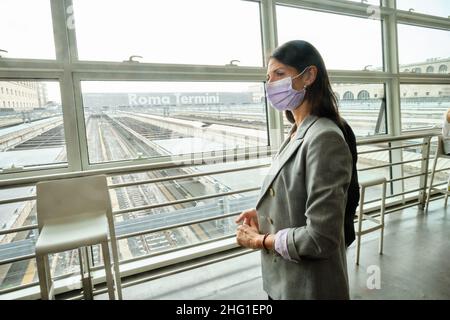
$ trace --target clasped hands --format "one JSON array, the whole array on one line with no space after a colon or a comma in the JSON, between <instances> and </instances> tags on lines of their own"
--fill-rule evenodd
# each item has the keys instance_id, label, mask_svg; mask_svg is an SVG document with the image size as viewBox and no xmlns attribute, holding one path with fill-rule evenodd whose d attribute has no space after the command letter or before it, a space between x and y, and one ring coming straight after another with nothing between
<instances>
[{"instance_id":1,"label":"clasped hands","mask_svg":"<svg viewBox=\"0 0 450 320\"><path fill-rule=\"evenodd\" d=\"M236 238L237 242L242 246L248 248L255 249L259 249L263 248L264 235L259 233L259 226L257 218L257 213L256 209L249 209L244 211L236 218L235 222L237 223L244 222L237 227ZM265 244L268 249L271 249L273 246L273 235L269 235L265 240Z\"/></svg>"}]
</instances>

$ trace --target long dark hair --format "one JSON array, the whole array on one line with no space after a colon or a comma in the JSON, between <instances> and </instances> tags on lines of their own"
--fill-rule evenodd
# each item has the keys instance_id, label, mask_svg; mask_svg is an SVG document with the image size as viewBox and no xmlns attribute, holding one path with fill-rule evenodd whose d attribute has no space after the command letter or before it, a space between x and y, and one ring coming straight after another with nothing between
<instances>
[{"instance_id":1,"label":"long dark hair","mask_svg":"<svg viewBox=\"0 0 450 320\"><path fill-rule=\"evenodd\" d=\"M325 117L330 119L336 123L341 129L343 126L339 113L337 99L332 89L324 62L320 54L316 48L308 42L301 40L294 40L286 43L275 49L271 57L286 65L291 66L301 73L307 66L315 65L318 71L314 83L307 88L306 92L305 99L311 103L312 107L311 114L321 117ZM287 110L285 114L289 122L295 123L294 117L291 111Z\"/></svg>"}]
</instances>

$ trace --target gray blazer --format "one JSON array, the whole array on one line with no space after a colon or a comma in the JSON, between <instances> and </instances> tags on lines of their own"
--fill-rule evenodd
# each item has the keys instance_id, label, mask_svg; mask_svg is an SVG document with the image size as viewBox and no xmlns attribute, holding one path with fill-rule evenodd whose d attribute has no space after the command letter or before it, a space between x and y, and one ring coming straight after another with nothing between
<instances>
[{"instance_id":1,"label":"gray blazer","mask_svg":"<svg viewBox=\"0 0 450 320\"><path fill-rule=\"evenodd\" d=\"M288 252L293 261L286 260L274 251L267 253L261 250L262 266L263 288L273 299L349 299L345 243L343 229L348 187L351 179L352 167L352 159L350 151L338 126L331 119L309 115L303 121L293 140L290 142L290 134L280 148L263 183L256 207L260 232L273 234L282 229L289 228L287 239ZM291 134L297 129L295 125L291 129Z\"/></svg>"}]
</instances>

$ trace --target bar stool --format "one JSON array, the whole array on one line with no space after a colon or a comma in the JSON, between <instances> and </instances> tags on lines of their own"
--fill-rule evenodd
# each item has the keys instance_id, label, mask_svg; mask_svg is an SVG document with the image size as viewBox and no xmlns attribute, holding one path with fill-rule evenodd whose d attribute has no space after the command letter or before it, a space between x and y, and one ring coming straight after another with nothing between
<instances>
[{"instance_id":1,"label":"bar stool","mask_svg":"<svg viewBox=\"0 0 450 320\"><path fill-rule=\"evenodd\" d=\"M79 254L83 291L85 299L93 299L93 289L87 251L88 246L100 244L104 263L109 299L115 299L114 284L118 299L122 299L120 276L118 265L118 254L112 213L106 176L102 175L40 182L36 184L36 201L39 236L35 246L36 261L42 300L54 299L54 289L47 255L70 250L78 249ZM108 236L111 241L115 280L113 279Z\"/></svg>"},{"instance_id":2,"label":"bar stool","mask_svg":"<svg viewBox=\"0 0 450 320\"><path fill-rule=\"evenodd\" d=\"M435 174L435 172L438 160L440 158L450 159L450 155L445 154L444 149L444 142L442 136L438 136L438 144L436 152L433 166L430 180L424 212L427 213L431 195L432 190L433 191L437 191L437 192L445 195L445 207L447 206L448 194L449 194L448 187L448 186L443 190L439 188L434 188L433 186L433 182Z\"/></svg>"},{"instance_id":3,"label":"bar stool","mask_svg":"<svg viewBox=\"0 0 450 320\"><path fill-rule=\"evenodd\" d=\"M383 248L384 226L385 199L386 197L386 180L383 176L383 178L372 179L364 181L359 183L361 191L361 196L358 215L358 227L355 233L357 239L356 256L356 264L359 265L360 254L361 240L362 235L379 230L380 230L379 249L379 254L382 254ZM374 186L382 184L381 204L380 211L380 215L379 219L374 218L368 215L364 214L364 205L365 189ZM368 220L376 224L375 226L362 230L362 220Z\"/></svg>"}]
</instances>

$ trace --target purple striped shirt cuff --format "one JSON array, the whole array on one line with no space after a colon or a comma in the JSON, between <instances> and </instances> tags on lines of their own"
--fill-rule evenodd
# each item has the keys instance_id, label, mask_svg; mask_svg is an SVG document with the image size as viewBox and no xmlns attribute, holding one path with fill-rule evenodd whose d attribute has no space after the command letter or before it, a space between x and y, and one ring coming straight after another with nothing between
<instances>
[{"instance_id":1,"label":"purple striped shirt cuff","mask_svg":"<svg viewBox=\"0 0 450 320\"><path fill-rule=\"evenodd\" d=\"M293 261L290 256L288 251L287 238L289 228L288 228L280 230L276 233L275 238L274 247L275 245L275 250L285 259L291 261Z\"/></svg>"}]
</instances>

